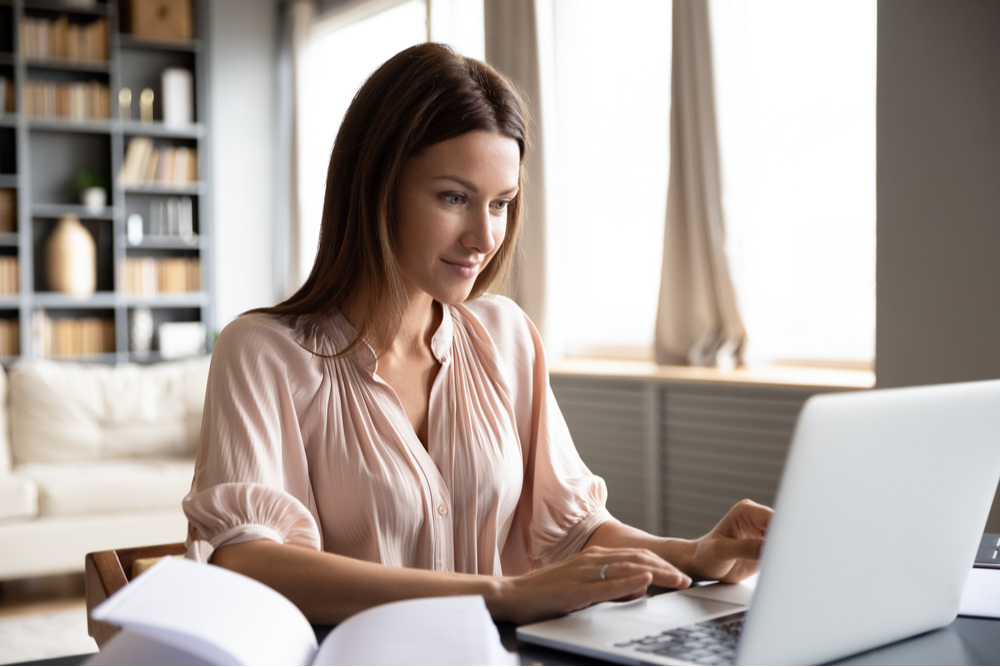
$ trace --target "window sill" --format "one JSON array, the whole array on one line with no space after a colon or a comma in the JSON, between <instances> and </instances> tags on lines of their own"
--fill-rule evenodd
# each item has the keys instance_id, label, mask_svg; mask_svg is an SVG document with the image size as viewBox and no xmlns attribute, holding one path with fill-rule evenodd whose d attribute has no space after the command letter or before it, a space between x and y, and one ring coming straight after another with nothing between
<instances>
[{"instance_id":1,"label":"window sill","mask_svg":"<svg viewBox=\"0 0 1000 667\"><path fill-rule=\"evenodd\" d=\"M550 375L562 377L585 377L731 385L829 389L841 390L852 389L869 389L875 386L875 375L873 371L862 370L772 366L737 367L731 371L705 367L661 366L649 361L637 361L583 358L570 358L552 362L549 366Z\"/></svg>"}]
</instances>

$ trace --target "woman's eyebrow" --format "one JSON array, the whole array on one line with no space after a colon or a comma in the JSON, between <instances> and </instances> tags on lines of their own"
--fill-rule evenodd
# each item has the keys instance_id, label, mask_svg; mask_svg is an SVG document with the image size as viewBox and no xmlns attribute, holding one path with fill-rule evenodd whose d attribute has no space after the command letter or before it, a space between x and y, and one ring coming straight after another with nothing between
<instances>
[{"instance_id":1,"label":"woman's eyebrow","mask_svg":"<svg viewBox=\"0 0 1000 667\"><path fill-rule=\"evenodd\" d=\"M432 178L432 180L450 180L458 183L475 194L479 194L479 188L472 183L462 178L451 175L440 175ZM516 192L518 188L516 185L499 194L503 196Z\"/></svg>"}]
</instances>

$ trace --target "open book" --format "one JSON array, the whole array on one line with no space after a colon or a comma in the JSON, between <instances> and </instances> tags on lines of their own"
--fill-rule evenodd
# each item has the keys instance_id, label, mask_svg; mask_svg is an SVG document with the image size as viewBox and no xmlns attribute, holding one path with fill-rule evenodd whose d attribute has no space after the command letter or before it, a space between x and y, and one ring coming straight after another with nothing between
<instances>
[{"instance_id":1,"label":"open book","mask_svg":"<svg viewBox=\"0 0 1000 667\"><path fill-rule=\"evenodd\" d=\"M366 664L517 665L517 656L505 650L481 596L465 596L413 599L379 606L354 615L336 627L318 646L312 626L293 603L269 587L247 577L222 568L174 558L165 558L92 611L93 618L124 628L88 664L116 665L183 664L251 665L256 664L313 665Z\"/></svg>"}]
</instances>

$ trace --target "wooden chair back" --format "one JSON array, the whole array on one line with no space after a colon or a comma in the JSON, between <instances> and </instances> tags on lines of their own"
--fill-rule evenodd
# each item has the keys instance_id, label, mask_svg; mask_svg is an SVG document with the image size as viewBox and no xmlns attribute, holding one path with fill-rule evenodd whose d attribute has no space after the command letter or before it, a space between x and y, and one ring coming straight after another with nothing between
<instances>
[{"instance_id":1,"label":"wooden chair back","mask_svg":"<svg viewBox=\"0 0 1000 667\"><path fill-rule=\"evenodd\" d=\"M91 612L98 605L126 585L150 564L163 557L183 555L186 551L184 543L168 544L112 550L89 553L85 559L85 590L88 624L88 634L94 638L99 647L103 647L120 629L119 627L91 619Z\"/></svg>"}]
</instances>

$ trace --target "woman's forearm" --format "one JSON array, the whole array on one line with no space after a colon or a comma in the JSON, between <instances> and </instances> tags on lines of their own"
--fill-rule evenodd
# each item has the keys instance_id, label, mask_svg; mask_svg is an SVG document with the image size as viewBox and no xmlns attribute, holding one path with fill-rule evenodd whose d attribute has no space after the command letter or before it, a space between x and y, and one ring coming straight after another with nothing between
<instances>
[{"instance_id":1,"label":"woman's forearm","mask_svg":"<svg viewBox=\"0 0 1000 667\"><path fill-rule=\"evenodd\" d=\"M214 552L212 563L251 577L271 587L292 601L313 624L335 624L360 611L379 604L410 598L452 595L482 595L495 618L505 615L499 596L500 582L496 577L386 566L295 546L260 540L225 546Z\"/></svg>"},{"instance_id":2,"label":"woman's forearm","mask_svg":"<svg viewBox=\"0 0 1000 667\"><path fill-rule=\"evenodd\" d=\"M598 546L608 548L623 548L648 549L687 574L695 573L694 563L695 547L694 541L677 538L667 538L654 536L641 530L612 519L603 523L594 531L585 546Z\"/></svg>"}]
</instances>

